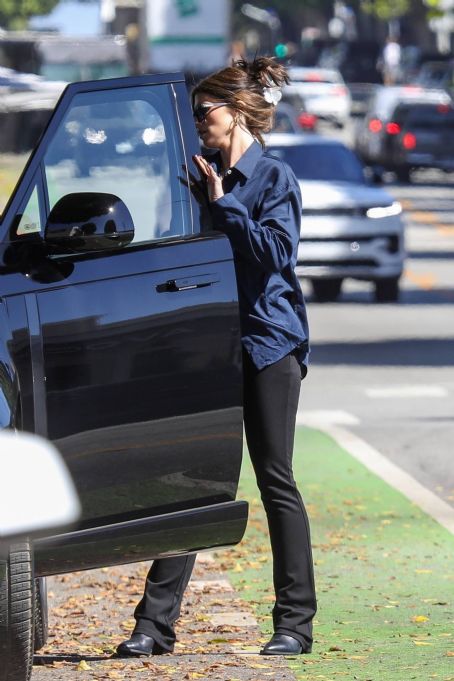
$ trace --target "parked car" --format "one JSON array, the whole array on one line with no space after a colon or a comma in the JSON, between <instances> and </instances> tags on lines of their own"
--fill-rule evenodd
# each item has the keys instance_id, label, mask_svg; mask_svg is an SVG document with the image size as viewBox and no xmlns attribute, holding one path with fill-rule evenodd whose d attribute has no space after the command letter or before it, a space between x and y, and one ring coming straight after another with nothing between
<instances>
[{"instance_id":1,"label":"parked car","mask_svg":"<svg viewBox=\"0 0 454 681\"><path fill-rule=\"evenodd\" d=\"M351 108L351 98L350 93L339 71L332 69L301 67L293 66L288 69L291 83L283 88L284 95L295 93L302 96L306 104L306 110L319 118L330 121L339 127L343 127L349 119Z\"/></svg>"},{"instance_id":2,"label":"parked car","mask_svg":"<svg viewBox=\"0 0 454 681\"><path fill-rule=\"evenodd\" d=\"M294 106L284 102L280 102L276 107L273 131L287 133L300 133L304 131L308 132L316 130L317 118L315 115L303 110L296 110Z\"/></svg>"},{"instance_id":3,"label":"parked car","mask_svg":"<svg viewBox=\"0 0 454 681\"><path fill-rule=\"evenodd\" d=\"M388 170L394 171L399 179L405 181L409 179L408 162L403 158L399 159L395 153L395 138L401 134L401 126L396 120L396 113L399 115L405 105L411 106L416 105L450 106L451 98L442 90L427 90L418 86L384 86L378 88L371 99L364 119L357 125L355 133L355 150L364 163L373 166L380 166ZM422 165L415 156L410 167L418 167Z\"/></svg>"},{"instance_id":4,"label":"parked car","mask_svg":"<svg viewBox=\"0 0 454 681\"><path fill-rule=\"evenodd\" d=\"M0 433L0 459L2 467L2 475L0 481L0 602L0 681L28 681L31 675L32 665L31 650L33 646L33 599L44 595L43 577L34 580L31 568L31 538L70 528L79 517L80 507L74 486L57 450L49 443L35 435L19 433L3 429ZM47 622L47 618L41 618L35 625L35 640L46 637L43 627Z\"/></svg>"},{"instance_id":5,"label":"parked car","mask_svg":"<svg viewBox=\"0 0 454 681\"><path fill-rule=\"evenodd\" d=\"M403 271L404 257L404 228L401 216L401 206L382 188L370 184L366 181L362 166L354 153L341 142L316 135L284 135L270 134L267 139L267 148L269 152L287 162L293 169L300 183L303 205L300 242L298 251L297 274L310 280L315 298L321 301L336 300L340 294L343 279L350 278L374 282L376 300L380 302L397 300L399 295L399 279Z\"/></svg>"},{"instance_id":6,"label":"parked car","mask_svg":"<svg viewBox=\"0 0 454 681\"><path fill-rule=\"evenodd\" d=\"M236 278L232 250L226 236L201 226L199 205L188 189L188 171L197 172L191 160L200 147L182 74L131 77L70 84L65 90L0 219L0 426L42 434L58 447L71 474L81 502L82 514L77 529L37 540L34 545L34 577L187 553L239 542L247 521L247 503L235 500L242 456L242 366ZM108 143L113 118L116 140L123 120L125 139L141 125L151 157L159 155L159 162L151 165L141 146L133 164L134 151ZM45 614L45 598L38 594L34 607L36 650L46 642L39 624ZM89 175L81 175L77 168L83 154L90 153ZM81 122L82 134L73 134L74 121ZM30 635L32 619L24 617L24 625Z\"/></svg>"}]
</instances>

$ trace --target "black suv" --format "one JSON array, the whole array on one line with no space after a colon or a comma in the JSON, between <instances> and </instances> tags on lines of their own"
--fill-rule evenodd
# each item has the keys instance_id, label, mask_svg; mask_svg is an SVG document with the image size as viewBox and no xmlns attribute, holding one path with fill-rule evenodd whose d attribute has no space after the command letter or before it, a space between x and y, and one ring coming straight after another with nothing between
<instances>
[{"instance_id":1,"label":"black suv","mask_svg":"<svg viewBox=\"0 0 454 681\"><path fill-rule=\"evenodd\" d=\"M35 620L35 651L46 639L44 576L236 544L242 538L247 519L247 503L235 500L242 456L242 373L236 277L229 239L201 223L199 205L189 190L189 172L196 172L191 159L199 147L183 76L175 74L133 77L71 84L66 88L0 219L0 427L37 433L54 441L67 463L82 502L81 524L67 532L10 548L0 561L0 646L3 650L0 679L27 678ZM34 602L23 590L34 579Z\"/></svg>"},{"instance_id":2,"label":"black suv","mask_svg":"<svg viewBox=\"0 0 454 681\"><path fill-rule=\"evenodd\" d=\"M393 118L393 134L389 135L387 153L387 163L391 166L402 181L410 181L410 170L418 168L435 168L447 171L454 171L454 110L453 105L448 103L440 104L417 102L406 102L399 105L395 110Z\"/></svg>"},{"instance_id":3,"label":"black suv","mask_svg":"<svg viewBox=\"0 0 454 681\"><path fill-rule=\"evenodd\" d=\"M441 90L426 90L417 86L388 86L378 88L370 102L364 119L357 124L355 132L355 151L365 164L374 167L380 166L385 169L395 172L400 181L409 181L411 168L441 168L448 171L454 169L452 122L453 102L447 93Z\"/></svg>"}]
</instances>

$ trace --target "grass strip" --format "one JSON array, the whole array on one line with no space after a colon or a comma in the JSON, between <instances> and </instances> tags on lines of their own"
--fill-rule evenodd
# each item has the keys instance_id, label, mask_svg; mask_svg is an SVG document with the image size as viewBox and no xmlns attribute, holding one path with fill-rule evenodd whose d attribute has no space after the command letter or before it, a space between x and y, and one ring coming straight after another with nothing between
<instances>
[{"instance_id":1,"label":"grass strip","mask_svg":"<svg viewBox=\"0 0 454 681\"><path fill-rule=\"evenodd\" d=\"M430 517L354 459L326 434L308 428L298 428L295 445L294 471L310 517L311 524L319 608L314 625L315 641L313 655L296 657L288 661L298 679L385 681L429 680L454 681L454 567L453 560L454 538ZM250 520L246 536L241 545L219 557L237 591L253 606L265 640L272 634L271 608L274 601L270 553L265 516L259 498L251 465L246 455L243 467L239 496L250 502Z\"/></svg>"}]
</instances>

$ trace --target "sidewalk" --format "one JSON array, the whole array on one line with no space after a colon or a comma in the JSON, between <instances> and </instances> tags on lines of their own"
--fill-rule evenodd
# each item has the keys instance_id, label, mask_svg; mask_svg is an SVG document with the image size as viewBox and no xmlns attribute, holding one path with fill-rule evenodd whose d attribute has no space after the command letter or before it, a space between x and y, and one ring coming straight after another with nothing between
<instances>
[{"instance_id":1,"label":"sidewalk","mask_svg":"<svg viewBox=\"0 0 454 681\"><path fill-rule=\"evenodd\" d=\"M174 654L137 660L112 659L117 643L129 634L133 626L132 611L142 591L147 567L145 563L60 576L50 580L50 644L34 658L33 681L157 678L161 681L200 679L207 681L293 681L297 679L331 681L339 679L367 681L454 681L454 536L345 452L329 436L307 428L298 428L294 461L295 472L311 521L319 605L315 626L315 642L312 655L285 659L258 656L259 649L271 634L272 580L266 525L249 462L245 456L240 495L251 502L250 520L245 540L236 548L200 557L183 604L182 615L178 623L178 642Z\"/></svg>"}]
</instances>

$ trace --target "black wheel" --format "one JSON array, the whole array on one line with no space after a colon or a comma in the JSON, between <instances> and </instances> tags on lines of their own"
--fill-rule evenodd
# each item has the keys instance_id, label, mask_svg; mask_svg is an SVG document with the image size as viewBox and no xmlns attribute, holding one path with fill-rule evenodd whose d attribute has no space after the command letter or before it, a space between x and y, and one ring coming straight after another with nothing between
<instances>
[{"instance_id":1,"label":"black wheel","mask_svg":"<svg viewBox=\"0 0 454 681\"><path fill-rule=\"evenodd\" d=\"M0 681L28 681L31 675L33 659L33 593L32 554L29 541L25 541L11 546L7 556L0 559Z\"/></svg>"},{"instance_id":2,"label":"black wheel","mask_svg":"<svg viewBox=\"0 0 454 681\"><path fill-rule=\"evenodd\" d=\"M312 279L311 283L315 300L322 302L335 301L340 295L342 283L342 279Z\"/></svg>"},{"instance_id":3,"label":"black wheel","mask_svg":"<svg viewBox=\"0 0 454 681\"><path fill-rule=\"evenodd\" d=\"M389 278L387 279L377 280L375 283L375 300L378 302L396 302L399 297L399 278Z\"/></svg>"},{"instance_id":4,"label":"black wheel","mask_svg":"<svg viewBox=\"0 0 454 681\"><path fill-rule=\"evenodd\" d=\"M405 183L409 183L411 180L410 168L403 166L401 167L396 168L395 173L398 180L399 181Z\"/></svg>"},{"instance_id":5,"label":"black wheel","mask_svg":"<svg viewBox=\"0 0 454 681\"><path fill-rule=\"evenodd\" d=\"M48 637L48 616L47 593L47 585L45 577L41 577L34 580L34 651L36 652L46 645Z\"/></svg>"}]
</instances>

